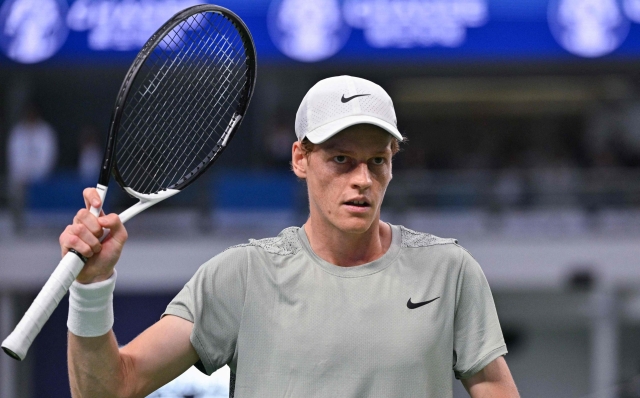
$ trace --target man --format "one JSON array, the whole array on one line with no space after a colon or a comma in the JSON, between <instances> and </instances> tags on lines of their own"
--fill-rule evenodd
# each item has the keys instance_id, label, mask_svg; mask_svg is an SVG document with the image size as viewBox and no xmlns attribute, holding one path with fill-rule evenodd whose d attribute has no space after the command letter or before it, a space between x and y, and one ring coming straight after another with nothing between
<instances>
[{"instance_id":1,"label":"man","mask_svg":"<svg viewBox=\"0 0 640 398\"><path fill-rule=\"evenodd\" d=\"M380 86L360 78L342 76L321 80L305 95L296 117L297 142L292 146L292 167L296 176L307 181L310 207L308 220L302 228L286 228L279 236L229 248L202 266L167 308L161 320L119 350L111 328L113 321L110 299L115 281L114 267L128 235L115 214L96 218L83 209L60 237L63 254L71 248L90 258L71 290L69 322L69 367L71 386L74 396L145 396L195 364L209 374L227 363L236 375L235 397L452 397L451 369L473 397L518 397L518 393L502 355L507 353L488 283L476 261L452 239L444 239L380 221L380 207L392 174L392 157L403 137L397 130L392 100ZM98 196L92 188L84 192L86 204L100 205ZM111 229L111 236L101 243L97 239L103 227Z\"/></svg>"},{"instance_id":2,"label":"man","mask_svg":"<svg viewBox=\"0 0 640 398\"><path fill-rule=\"evenodd\" d=\"M54 170L58 155L58 147L56 131L43 119L35 103L28 103L20 119L10 130L7 146L8 174L11 195L10 199L14 228L18 233L22 230L24 222L24 216L25 196L30 184L47 178Z\"/></svg>"}]
</instances>

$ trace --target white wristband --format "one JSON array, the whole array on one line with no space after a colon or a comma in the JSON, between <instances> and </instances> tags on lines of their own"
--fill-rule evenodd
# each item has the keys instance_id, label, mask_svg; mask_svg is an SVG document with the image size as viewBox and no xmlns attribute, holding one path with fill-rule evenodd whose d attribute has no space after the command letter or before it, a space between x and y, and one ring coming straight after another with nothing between
<instances>
[{"instance_id":1,"label":"white wristband","mask_svg":"<svg viewBox=\"0 0 640 398\"><path fill-rule=\"evenodd\" d=\"M77 336L84 337L95 337L105 335L112 327L114 320L112 300L113 302L113 293L117 276L115 268L113 274L109 279L99 282L88 284L81 284L76 281L73 282L69 290L69 311L67 325L70 332Z\"/></svg>"}]
</instances>

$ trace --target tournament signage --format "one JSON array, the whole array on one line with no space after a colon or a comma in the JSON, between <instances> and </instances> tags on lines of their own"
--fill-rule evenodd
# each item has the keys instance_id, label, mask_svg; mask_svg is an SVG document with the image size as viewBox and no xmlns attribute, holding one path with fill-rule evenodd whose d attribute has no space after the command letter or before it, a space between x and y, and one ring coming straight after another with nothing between
<instances>
[{"instance_id":1,"label":"tournament signage","mask_svg":"<svg viewBox=\"0 0 640 398\"><path fill-rule=\"evenodd\" d=\"M331 57L344 47L352 31L360 31L371 50L390 48L407 49L437 47L454 48L462 46L466 39L468 28L483 26L488 22L488 0L430 0L426 1L404 0L345 0L341 2L334 0L274 0L271 5L271 10L268 20L271 37L278 48L290 58L308 62L313 62Z\"/></svg>"},{"instance_id":2,"label":"tournament signage","mask_svg":"<svg viewBox=\"0 0 640 398\"><path fill-rule=\"evenodd\" d=\"M324 61L419 62L495 60L586 59L640 59L640 0L305 0L211 0L217 4L231 9L244 19L253 33L260 61L313 63ZM155 29L179 10L206 1L200 0L3 0L0 9L0 64L73 63L95 62L106 63L128 62Z\"/></svg>"}]
</instances>

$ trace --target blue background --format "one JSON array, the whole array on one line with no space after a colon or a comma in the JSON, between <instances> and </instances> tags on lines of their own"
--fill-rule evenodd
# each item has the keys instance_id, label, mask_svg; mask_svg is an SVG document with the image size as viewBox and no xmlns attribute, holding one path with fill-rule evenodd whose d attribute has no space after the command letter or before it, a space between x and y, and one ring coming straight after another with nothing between
<instances>
[{"instance_id":1,"label":"blue background","mask_svg":"<svg viewBox=\"0 0 640 398\"><path fill-rule=\"evenodd\" d=\"M322 62L331 61L393 63L398 62L419 63L497 61L589 61L570 53L561 47L552 36L547 19L549 0L488 0L488 22L482 26L466 28L467 38L460 47L452 48L439 47L396 49L385 49L373 48L365 42L362 29L351 28L351 33L345 46L335 55ZM249 27L256 43L260 62L293 64L298 63L282 54L273 43L268 32L267 19L271 0L216 0L216 4L229 8L239 15ZM116 66L129 63L138 51L94 51L87 47L87 32L70 31L66 42L56 55L40 64L47 65L84 63ZM640 60L640 24L632 22L629 33L620 47L613 52L597 59L604 60ZM19 65L0 54L0 66Z\"/></svg>"}]
</instances>

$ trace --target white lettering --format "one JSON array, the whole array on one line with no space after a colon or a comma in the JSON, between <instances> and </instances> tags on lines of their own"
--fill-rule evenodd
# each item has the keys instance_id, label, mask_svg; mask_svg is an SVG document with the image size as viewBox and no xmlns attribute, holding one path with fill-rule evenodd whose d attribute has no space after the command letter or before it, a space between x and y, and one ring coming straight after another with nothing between
<instances>
[{"instance_id":1,"label":"white lettering","mask_svg":"<svg viewBox=\"0 0 640 398\"><path fill-rule=\"evenodd\" d=\"M483 26L488 21L488 8L486 0L346 0L343 7L344 15L346 22L353 27L363 29L367 42L374 47L396 47L400 48L441 46L450 47L457 47L463 44L466 37L466 28Z\"/></svg>"},{"instance_id":2,"label":"white lettering","mask_svg":"<svg viewBox=\"0 0 640 398\"><path fill-rule=\"evenodd\" d=\"M71 29L79 31L88 30L88 44L91 49L98 50L135 50L140 49L153 33L165 22L178 12L188 7L201 3L197 0L77 0L71 7L67 17L67 24Z\"/></svg>"}]
</instances>

